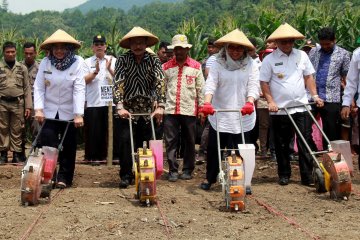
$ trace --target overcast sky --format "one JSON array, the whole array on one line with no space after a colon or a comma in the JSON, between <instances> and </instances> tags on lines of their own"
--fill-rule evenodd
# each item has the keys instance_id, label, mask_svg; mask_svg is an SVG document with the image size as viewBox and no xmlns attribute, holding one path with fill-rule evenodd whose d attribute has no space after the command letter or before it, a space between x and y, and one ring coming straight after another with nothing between
<instances>
[{"instance_id":1,"label":"overcast sky","mask_svg":"<svg viewBox=\"0 0 360 240\"><path fill-rule=\"evenodd\" d=\"M67 8L71 8L79 5L87 1L85 0L8 0L9 5L8 7L9 11L10 11L14 13L21 13L25 14L33 11L40 10L49 10L62 11ZM2 0L0 0L0 5L2 2Z\"/></svg>"}]
</instances>

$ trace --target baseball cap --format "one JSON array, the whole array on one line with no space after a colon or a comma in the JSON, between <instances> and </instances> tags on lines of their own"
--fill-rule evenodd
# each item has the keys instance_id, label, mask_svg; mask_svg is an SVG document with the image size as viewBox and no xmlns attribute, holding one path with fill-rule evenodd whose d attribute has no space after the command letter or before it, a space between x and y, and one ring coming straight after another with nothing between
<instances>
[{"instance_id":1,"label":"baseball cap","mask_svg":"<svg viewBox=\"0 0 360 240\"><path fill-rule=\"evenodd\" d=\"M94 35L93 42L93 43L97 42L106 43L106 39L105 36L101 35L96 35L95 37Z\"/></svg>"}]
</instances>

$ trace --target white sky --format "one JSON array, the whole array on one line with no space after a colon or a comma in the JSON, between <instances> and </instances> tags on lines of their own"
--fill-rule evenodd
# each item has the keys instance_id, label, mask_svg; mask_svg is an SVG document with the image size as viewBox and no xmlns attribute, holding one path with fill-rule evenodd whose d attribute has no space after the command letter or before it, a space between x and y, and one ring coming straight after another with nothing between
<instances>
[{"instance_id":1,"label":"white sky","mask_svg":"<svg viewBox=\"0 0 360 240\"><path fill-rule=\"evenodd\" d=\"M87 1L88 0L8 0L8 10L14 13L20 13L24 14L29 13L33 11L40 10L49 10L62 11L67 8L71 8L79 5ZM2 4L2 0L0 0L0 4Z\"/></svg>"}]
</instances>

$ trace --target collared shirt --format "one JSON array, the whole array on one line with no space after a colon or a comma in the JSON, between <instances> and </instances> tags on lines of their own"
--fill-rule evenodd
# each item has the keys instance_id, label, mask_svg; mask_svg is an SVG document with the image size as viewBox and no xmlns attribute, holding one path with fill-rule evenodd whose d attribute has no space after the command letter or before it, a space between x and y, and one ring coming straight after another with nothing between
<instances>
[{"instance_id":1,"label":"collared shirt","mask_svg":"<svg viewBox=\"0 0 360 240\"><path fill-rule=\"evenodd\" d=\"M274 101L279 108L287 107L291 107L308 103L308 100L305 87L304 76L312 75L315 71L306 53L303 51L293 48L290 54L288 55L284 53L278 48L271 54L266 57L262 63L260 71L260 81L269 82L270 87L270 91ZM289 113L302 112L307 110L304 107L289 108ZM287 114L282 110L276 113L271 112L271 114L278 114L282 115Z\"/></svg>"},{"instance_id":2,"label":"collared shirt","mask_svg":"<svg viewBox=\"0 0 360 240\"><path fill-rule=\"evenodd\" d=\"M337 103L341 102L341 83L342 77L346 76L349 69L349 65L351 57L351 53L344 49L336 45L333 50L330 54L323 51L320 46L314 48L310 51L309 56L310 60L312 63L316 72L315 78L318 92L320 98L326 102L330 102Z\"/></svg>"},{"instance_id":3,"label":"collared shirt","mask_svg":"<svg viewBox=\"0 0 360 240\"><path fill-rule=\"evenodd\" d=\"M85 93L85 82L83 70L83 66L84 62L83 58L79 56L75 56L76 60L69 68L63 71L58 70L51 64L50 60L46 57L41 61L34 86L34 106L35 110L39 109L43 109L46 118L55 118L57 113L59 114L59 119L64 120L73 120L75 115L84 115Z\"/></svg>"},{"instance_id":4,"label":"collared shirt","mask_svg":"<svg viewBox=\"0 0 360 240\"><path fill-rule=\"evenodd\" d=\"M248 64L243 68L232 71L227 70L218 61L214 62L210 69L209 75L205 84L205 95L212 94L212 104L215 109L241 109L245 104L247 100L247 97L252 97L256 100L259 96L259 70L257 64L249 57ZM220 112L215 115L208 116L209 122L214 129L217 129L216 119L218 118L219 127L219 131L237 134L241 132L240 123L240 114L237 112ZM254 112L250 115L246 115L242 117L243 128L244 132L248 132L255 126L256 116L256 112Z\"/></svg>"},{"instance_id":5,"label":"collared shirt","mask_svg":"<svg viewBox=\"0 0 360 240\"><path fill-rule=\"evenodd\" d=\"M22 64L26 66L28 71L29 77L29 83L31 87L31 89L32 95L34 90L33 88L36 77L39 67L39 64L36 60L29 68L26 64L24 59L23 61L21 61Z\"/></svg>"},{"instance_id":6,"label":"collared shirt","mask_svg":"<svg viewBox=\"0 0 360 240\"><path fill-rule=\"evenodd\" d=\"M198 106L203 104L204 98L202 91L204 83L204 78L202 73L201 64L193 59L188 56L183 66L179 66L175 57L163 65L163 69L165 74L166 90L166 95L165 114L178 114L192 116L196 116L197 114Z\"/></svg>"},{"instance_id":7,"label":"collared shirt","mask_svg":"<svg viewBox=\"0 0 360 240\"><path fill-rule=\"evenodd\" d=\"M346 80L346 86L344 92L342 105L345 106L350 106L354 98L356 92L360 94L360 48L357 48L353 53L353 55L351 60L349 69ZM356 106L360 107L360 98L358 98L356 102Z\"/></svg>"},{"instance_id":8,"label":"collared shirt","mask_svg":"<svg viewBox=\"0 0 360 240\"><path fill-rule=\"evenodd\" d=\"M99 60L99 66L100 70L94 79L90 83L86 84L86 99L87 107L98 107L107 106L107 101L100 101L100 87L106 85L113 85L113 78L109 72L106 68L106 59L109 61L111 57L106 54L103 59ZM85 76L95 71L96 67L95 68L96 60L96 56L92 56L92 57L85 59L84 72ZM111 69L115 69L116 58L112 58Z\"/></svg>"},{"instance_id":9,"label":"collared shirt","mask_svg":"<svg viewBox=\"0 0 360 240\"><path fill-rule=\"evenodd\" d=\"M120 56L117 60L115 66L114 88L113 95L115 104L121 103L124 107L127 110L131 113L152 113L153 103L155 100L160 106L164 106L165 102L165 96L164 75L160 61L156 55L145 52L144 56L140 63L137 62L132 51L130 51Z\"/></svg>"},{"instance_id":10,"label":"collared shirt","mask_svg":"<svg viewBox=\"0 0 360 240\"><path fill-rule=\"evenodd\" d=\"M16 61L14 65L11 70L4 60L0 60L0 96L9 97L18 97L23 96L25 101L25 109L32 109L32 104L31 89L29 83L29 77L28 72L25 66L19 62Z\"/></svg>"}]
</instances>

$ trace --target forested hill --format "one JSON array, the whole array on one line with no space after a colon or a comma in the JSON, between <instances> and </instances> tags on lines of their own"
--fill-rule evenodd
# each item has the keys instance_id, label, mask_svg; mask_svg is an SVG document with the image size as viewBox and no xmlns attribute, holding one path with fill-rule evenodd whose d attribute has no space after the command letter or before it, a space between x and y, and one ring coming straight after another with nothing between
<instances>
[{"instance_id":1,"label":"forested hill","mask_svg":"<svg viewBox=\"0 0 360 240\"><path fill-rule=\"evenodd\" d=\"M150 3L155 2L160 2L169 3L180 2L183 0L88 0L88 1L76 7L69 10L79 10L83 13L87 13L91 10L97 10L103 8L103 7L110 8L123 9L121 10L127 11L133 7L134 6L143 6Z\"/></svg>"}]
</instances>

